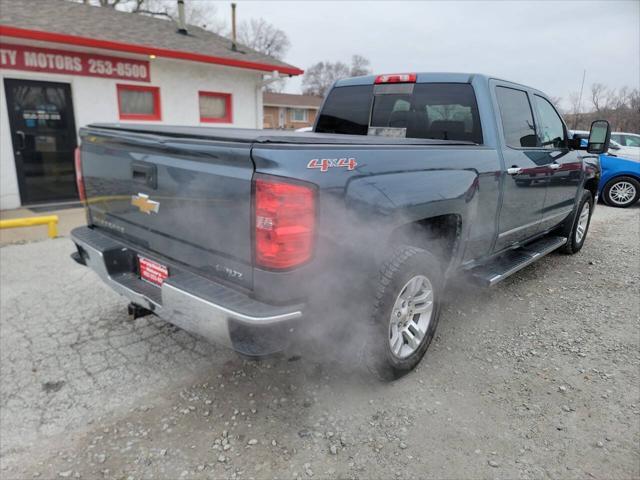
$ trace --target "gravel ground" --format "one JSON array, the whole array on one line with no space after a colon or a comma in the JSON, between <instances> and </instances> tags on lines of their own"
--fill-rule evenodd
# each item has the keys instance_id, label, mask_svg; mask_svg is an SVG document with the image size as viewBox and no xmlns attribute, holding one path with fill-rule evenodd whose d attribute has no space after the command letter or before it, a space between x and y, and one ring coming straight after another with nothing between
<instances>
[{"instance_id":1,"label":"gravel ground","mask_svg":"<svg viewBox=\"0 0 640 480\"><path fill-rule=\"evenodd\" d=\"M392 384L375 383L349 367L316 356L296 358L276 357L258 362L245 361L229 351L205 343L155 318L127 320L126 302L100 283L96 276L67 258L73 247L68 239L1 247L0 416L0 474L3 479L52 478L304 478L639 478L640 470L640 206L626 210L598 206L585 248L576 256L552 254L491 290L458 289L445 307L434 343L415 372Z\"/></svg>"}]
</instances>

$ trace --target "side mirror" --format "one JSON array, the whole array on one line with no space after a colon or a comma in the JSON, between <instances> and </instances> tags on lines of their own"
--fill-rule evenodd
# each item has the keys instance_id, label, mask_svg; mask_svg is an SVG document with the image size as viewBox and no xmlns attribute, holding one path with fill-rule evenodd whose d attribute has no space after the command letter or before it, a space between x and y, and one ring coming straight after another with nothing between
<instances>
[{"instance_id":1,"label":"side mirror","mask_svg":"<svg viewBox=\"0 0 640 480\"><path fill-rule=\"evenodd\" d=\"M615 145L611 143L609 146L609 150L620 150L620 146Z\"/></svg>"},{"instance_id":2,"label":"side mirror","mask_svg":"<svg viewBox=\"0 0 640 480\"><path fill-rule=\"evenodd\" d=\"M609 146L611 131L609 122L605 120L596 120L591 125L587 148L587 152L593 154L601 154L606 152Z\"/></svg>"}]
</instances>

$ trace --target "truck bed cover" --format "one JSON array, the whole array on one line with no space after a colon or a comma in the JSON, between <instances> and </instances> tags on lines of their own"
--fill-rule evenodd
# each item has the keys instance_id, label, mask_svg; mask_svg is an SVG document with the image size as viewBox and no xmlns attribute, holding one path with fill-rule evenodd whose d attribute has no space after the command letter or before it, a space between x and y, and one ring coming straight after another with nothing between
<instances>
[{"instance_id":1,"label":"truck bed cover","mask_svg":"<svg viewBox=\"0 0 640 480\"><path fill-rule=\"evenodd\" d=\"M406 138L397 138L377 136L335 134L307 132L294 132L282 130L269 130L189 126L151 125L132 125L97 123L80 130L90 129L99 130L106 135L110 131L122 133L152 135L157 137L180 138L246 143L273 144L330 144L365 145L476 145L472 142L447 140ZM161 138L156 139L162 142Z\"/></svg>"}]
</instances>

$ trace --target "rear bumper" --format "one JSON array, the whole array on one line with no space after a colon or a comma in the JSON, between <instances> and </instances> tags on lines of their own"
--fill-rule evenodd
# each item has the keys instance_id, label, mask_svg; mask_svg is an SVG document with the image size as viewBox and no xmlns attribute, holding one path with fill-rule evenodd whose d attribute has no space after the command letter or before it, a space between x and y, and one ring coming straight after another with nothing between
<instances>
[{"instance_id":1,"label":"rear bumper","mask_svg":"<svg viewBox=\"0 0 640 480\"><path fill-rule=\"evenodd\" d=\"M303 304L283 307L266 304L255 300L243 293L170 264L170 277L159 287L140 280L136 271L138 251L96 230L86 227L80 227L70 233L78 251L71 256L74 260L92 269L106 284L133 303L147 309L171 323L215 343L221 343L247 355L265 355L277 352L286 347L288 337L302 318Z\"/></svg>"}]
</instances>

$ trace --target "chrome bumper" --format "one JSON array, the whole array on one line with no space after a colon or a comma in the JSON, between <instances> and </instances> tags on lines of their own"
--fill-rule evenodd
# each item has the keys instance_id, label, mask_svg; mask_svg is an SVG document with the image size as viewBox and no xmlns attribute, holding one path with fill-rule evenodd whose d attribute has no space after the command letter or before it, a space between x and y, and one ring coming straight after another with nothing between
<instances>
[{"instance_id":1,"label":"chrome bumper","mask_svg":"<svg viewBox=\"0 0 640 480\"><path fill-rule=\"evenodd\" d=\"M191 273L170 268L171 275L160 288L140 280L131 267L138 251L89 227L81 227L71 231L71 237L79 252L73 255L74 259L92 269L110 287L133 303L149 310L161 318L209 341L226 345L248 355L263 355L273 353L284 348L286 332L292 331L298 320L302 318L302 305L280 307L261 303L238 291ZM275 333L275 339L264 344L270 333Z\"/></svg>"}]
</instances>

